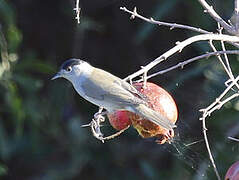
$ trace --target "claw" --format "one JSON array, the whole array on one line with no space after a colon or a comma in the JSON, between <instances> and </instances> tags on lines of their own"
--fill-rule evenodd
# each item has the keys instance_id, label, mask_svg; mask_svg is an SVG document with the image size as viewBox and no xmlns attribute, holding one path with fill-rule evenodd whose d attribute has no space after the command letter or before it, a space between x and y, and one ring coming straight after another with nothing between
<instances>
[{"instance_id":1,"label":"claw","mask_svg":"<svg viewBox=\"0 0 239 180\"><path fill-rule=\"evenodd\" d=\"M161 144L165 144L163 143L168 142L170 145L172 141L172 139L174 136L174 131L175 130L171 129L167 131L167 133L161 135L160 139L158 139L157 138L156 143Z\"/></svg>"}]
</instances>

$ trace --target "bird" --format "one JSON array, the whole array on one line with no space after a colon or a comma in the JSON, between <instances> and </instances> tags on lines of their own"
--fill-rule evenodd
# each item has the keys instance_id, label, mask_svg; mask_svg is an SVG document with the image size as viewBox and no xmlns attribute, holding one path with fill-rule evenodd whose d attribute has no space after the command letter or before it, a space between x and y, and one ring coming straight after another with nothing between
<instances>
[{"instance_id":1,"label":"bird","mask_svg":"<svg viewBox=\"0 0 239 180\"><path fill-rule=\"evenodd\" d=\"M167 118L159 113L150 108L144 96L129 83L118 77L110 73L99 68L94 67L87 62L80 59L73 58L68 60L67 60L61 65L59 70L51 80L54 80L60 78L64 78L70 81L77 93L83 98L99 107L103 107L108 113L112 113L119 110L126 110L134 113L166 129L167 130L171 130L177 126Z\"/></svg>"}]
</instances>

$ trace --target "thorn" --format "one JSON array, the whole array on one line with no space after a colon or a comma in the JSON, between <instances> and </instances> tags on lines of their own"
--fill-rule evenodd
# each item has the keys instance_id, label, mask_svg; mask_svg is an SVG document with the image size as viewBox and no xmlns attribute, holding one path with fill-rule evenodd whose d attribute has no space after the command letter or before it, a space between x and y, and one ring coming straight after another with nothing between
<instances>
[{"instance_id":1,"label":"thorn","mask_svg":"<svg viewBox=\"0 0 239 180\"><path fill-rule=\"evenodd\" d=\"M230 19L229 18L228 22L232 27L233 25Z\"/></svg>"},{"instance_id":2,"label":"thorn","mask_svg":"<svg viewBox=\"0 0 239 180\"><path fill-rule=\"evenodd\" d=\"M83 128L92 126L91 125L91 123L83 125L80 126Z\"/></svg>"},{"instance_id":3,"label":"thorn","mask_svg":"<svg viewBox=\"0 0 239 180\"><path fill-rule=\"evenodd\" d=\"M130 78L129 81L132 86L133 83L132 78Z\"/></svg>"},{"instance_id":4,"label":"thorn","mask_svg":"<svg viewBox=\"0 0 239 180\"><path fill-rule=\"evenodd\" d=\"M137 14L137 8L135 7L134 6L133 13L130 18L131 19L135 19L135 17Z\"/></svg>"},{"instance_id":5,"label":"thorn","mask_svg":"<svg viewBox=\"0 0 239 180\"><path fill-rule=\"evenodd\" d=\"M124 10L125 12L126 8L127 7L120 7L120 10Z\"/></svg>"},{"instance_id":6,"label":"thorn","mask_svg":"<svg viewBox=\"0 0 239 180\"><path fill-rule=\"evenodd\" d=\"M200 109L199 112L204 112L206 110L204 109Z\"/></svg>"},{"instance_id":7,"label":"thorn","mask_svg":"<svg viewBox=\"0 0 239 180\"><path fill-rule=\"evenodd\" d=\"M176 27L171 26L173 27L170 27L170 30L172 30Z\"/></svg>"},{"instance_id":8,"label":"thorn","mask_svg":"<svg viewBox=\"0 0 239 180\"><path fill-rule=\"evenodd\" d=\"M179 64L182 70L184 68L184 64L183 63L179 63Z\"/></svg>"},{"instance_id":9,"label":"thorn","mask_svg":"<svg viewBox=\"0 0 239 180\"><path fill-rule=\"evenodd\" d=\"M163 56L159 58L163 60L163 61L167 59L165 56Z\"/></svg>"}]
</instances>

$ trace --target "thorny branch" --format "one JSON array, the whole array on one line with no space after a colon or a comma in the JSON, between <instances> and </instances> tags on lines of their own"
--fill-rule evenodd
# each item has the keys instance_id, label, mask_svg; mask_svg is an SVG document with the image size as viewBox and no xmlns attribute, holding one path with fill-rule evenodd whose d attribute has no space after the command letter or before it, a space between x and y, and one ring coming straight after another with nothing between
<instances>
[{"instance_id":1,"label":"thorny branch","mask_svg":"<svg viewBox=\"0 0 239 180\"><path fill-rule=\"evenodd\" d=\"M203 133L206 145L208 151L209 157L211 161L215 172L218 179L221 179L216 166L209 144L207 134L206 122L206 118L211 115L211 113L215 111L215 110L219 110L224 104L239 96L238 89L239 91L239 86L237 82L238 81L238 77L235 79L232 72L228 58L227 54L225 53L224 52L224 57L225 63L220 55L217 55L217 57L219 61L222 65L225 71L229 77L230 78L229 81L226 82L225 85L228 85L228 82L232 82L231 83L219 97L210 105L206 108L201 110L203 113L201 120L202 120L203 129ZM234 94L223 100L222 100L230 90L231 90L235 91ZM217 52L217 50L213 44L213 43L211 40L209 43L214 52ZM221 35L222 33L223 28L221 28L219 21L218 23L218 30ZM221 46L223 51L227 50L226 49L223 41L221 41ZM233 90L233 86L235 86L237 87L237 91Z\"/></svg>"},{"instance_id":2,"label":"thorny branch","mask_svg":"<svg viewBox=\"0 0 239 180\"><path fill-rule=\"evenodd\" d=\"M178 24L174 23L170 23L158 21L154 20L151 16L151 18L147 18L139 14L138 14L136 6L133 11L128 10L126 7L120 7L120 10L122 10L130 14L131 14L131 19L134 19L136 17L141 19L152 24L155 24L160 26L161 25L170 27L170 31L171 30L175 28L185 29L197 32L199 33L208 34L213 33L208 31L207 31L200 28L198 28L186 25Z\"/></svg>"},{"instance_id":3,"label":"thorny branch","mask_svg":"<svg viewBox=\"0 0 239 180\"><path fill-rule=\"evenodd\" d=\"M220 17L213 8L213 7L208 4L205 0L198 0L199 2L204 8L205 9L204 12L208 13L216 22L220 23L221 26L227 31L231 34L235 35L236 33L235 28L232 26L231 26Z\"/></svg>"},{"instance_id":4,"label":"thorny branch","mask_svg":"<svg viewBox=\"0 0 239 180\"><path fill-rule=\"evenodd\" d=\"M174 23L170 23L159 21L154 20L151 16L151 18L147 18L141 15L137 12L137 8L135 7L132 12L125 7L120 7L120 10L122 10L130 14L131 14L130 20L131 19L138 18L143 20L149 23L154 24L161 26L166 26L170 27L170 30L172 30L176 28L184 29L189 30L203 34L209 34L214 33L200 28L191 26L185 25ZM227 43L231 44L236 47L239 48L239 45L237 43L229 42ZM235 22L238 22L239 24L239 20ZM239 16L238 17L239 19Z\"/></svg>"},{"instance_id":5,"label":"thorny branch","mask_svg":"<svg viewBox=\"0 0 239 180\"><path fill-rule=\"evenodd\" d=\"M210 160L212 164L218 180L221 179L216 166L210 147L207 136L206 118L212 114L215 111L219 109L226 103L239 96L239 83L238 85L239 75L235 79L232 72L227 54L239 54L239 50L226 50L224 42L228 42L236 47L239 47L237 43L239 42L239 37L222 34L222 30L224 29L228 32L233 35L237 35L239 31L239 21L237 21L233 24L229 24L220 17L213 8L204 0L198 0L205 10L218 24L219 34L213 33L199 28L173 23L168 23L154 20L153 18L146 18L141 15L137 13L136 6L133 11L131 11L124 7L121 7L120 9L130 14L132 20L136 17L153 24L167 26L171 29L178 28L185 29L201 33L201 35L197 35L189 38L181 42L177 42L175 46L136 72L123 79L132 82L132 79L141 75L144 76L139 81L146 81L150 78L160 74L162 74L177 68L182 67L192 62L203 58L207 58L214 55L218 58L229 78L229 80L225 82L226 88L221 94L218 98L207 107L200 110L204 113L200 119L202 122L204 139L209 156ZM198 41L209 41L210 45L214 52L207 53L193 58L189 59L169 68L147 76L148 71L158 64L165 60L169 57L178 52L180 52L187 46ZM93 119L91 123L87 126L91 126L92 132L95 137L103 142L107 139L110 139L120 134L121 131L111 136L107 137L103 139L103 135L100 130L100 123L103 122L99 115L98 117ZM239 19L239 0L235 0L235 5L234 14L237 14L236 18ZM218 51L213 44L213 41L220 41L221 43L222 51ZM232 140L239 141L238 139L230 137L227 137ZM233 95L228 96L228 91L233 92ZM223 54L223 57L219 56Z\"/></svg>"},{"instance_id":6,"label":"thorny branch","mask_svg":"<svg viewBox=\"0 0 239 180\"><path fill-rule=\"evenodd\" d=\"M222 99L233 86L237 84L238 86L237 82L239 79L239 75L226 89L213 103L206 108L204 109L199 110L203 112L202 118L201 116L200 120L202 120L203 130L204 139L205 141L209 156L210 160L212 164L217 177L219 180L221 179L216 166L212 153L210 147L209 142L207 136L206 118L211 115L211 113L215 111L215 110L219 110L224 104L228 102L234 98L238 97L239 95L239 93L236 93L231 96L230 96L224 100L222 100Z\"/></svg>"},{"instance_id":7,"label":"thorny branch","mask_svg":"<svg viewBox=\"0 0 239 180\"><path fill-rule=\"evenodd\" d=\"M134 19L136 17L153 24L162 25L172 27L169 29L177 28L181 28L190 30L195 31L200 33L204 33L204 35L200 35L189 38L182 42L176 44L176 46L166 52L144 67L140 70L132 74L124 79L127 80L132 81L132 79L142 74L145 75L139 81L144 81L154 76L167 72L176 68L181 67L189 63L205 57L208 57L212 55L216 55L219 61L222 65L225 71L229 77L229 80L225 84L227 87L223 93L210 105L206 108L201 110L203 114L202 118L200 118L202 121L204 138L208 152L210 160L212 164L217 177L217 179L221 179L216 166L209 144L207 136L206 117L216 110L220 109L223 105L234 98L239 96L238 89L239 91L239 86L237 82L238 81L238 77L235 79L232 72L227 54L228 54L224 44L225 41L231 43L238 42L237 36L232 36L224 39L225 35L222 34L222 30L221 26L230 33L234 35L238 34L238 30L237 26L230 25L223 20L214 10L213 7L209 6L205 0L198 0L205 9L205 12L209 13L214 19L218 24L219 34L213 34L201 29L183 25L162 22L156 21L152 18L148 19L138 14L136 8L132 11L131 11L124 7L119 8L126 12L131 14L131 19ZM145 77L148 71L161 62L165 60L170 56L177 52L181 52L183 48L197 41L202 41L204 40L208 40L215 54L210 53L199 56L188 60L178 64L165 70L161 71ZM220 41L222 49L221 53L218 53L217 49L213 46L213 41ZM237 15L238 13L239 0L235 0L235 11ZM234 94L226 98L225 97L230 90L232 90ZM237 91L233 90L234 85L237 89ZM224 60L222 58L219 54L223 54ZM233 45L237 47L237 44ZM224 37L220 39L219 37ZM231 40L234 39L235 41Z\"/></svg>"},{"instance_id":8,"label":"thorny branch","mask_svg":"<svg viewBox=\"0 0 239 180\"><path fill-rule=\"evenodd\" d=\"M230 65L228 57L226 53L222 54L224 55L224 60L225 58L227 68L225 69L228 69L228 74L231 79L233 77L234 79L233 75ZM218 24L218 30L219 34L222 34L223 28L224 27L221 27L220 23L216 23ZM225 45L223 41L221 41L221 46L223 51L226 51Z\"/></svg>"},{"instance_id":9,"label":"thorny branch","mask_svg":"<svg viewBox=\"0 0 239 180\"><path fill-rule=\"evenodd\" d=\"M238 36L239 32L239 0L235 0L234 6L234 10L232 18L234 20L234 24L233 24L235 27L235 29L237 33Z\"/></svg>"},{"instance_id":10,"label":"thorny branch","mask_svg":"<svg viewBox=\"0 0 239 180\"><path fill-rule=\"evenodd\" d=\"M238 13L239 13L239 0L235 0L234 5L234 11Z\"/></svg>"},{"instance_id":11,"label":"thorny branch","mask_svg":"<svg viewBox=\"0 0 239 180\"><path fill-rule=\"evenodd\" d=\"M160 75L168 72L175 69L180 68L184 68L184 66L188 64L201 59L205 59L206 57L206 59L212 56L216 56L222 54L239 54L239 50L233 50L229 51L221 51L213 52L209 52L205 54L198 56L195 57L184 61L179 63L176 65L166 69L160 71L147 76L147 79L149 79L158 75ZM139 82L143 81L141 80L143 79L139 80Z\"/></svg>"},{"instance_id":12,"label":"thorny branch","mask_svg":"<svg viewBox=\"0 0 239 180\"><path fill-rule=\"evenodd\" d=\"M231 137L228 137L228 139L238 142L239 142L239 139Z\"/></svg>"},{"instance_id":13,"label":"thorny branch","mask_svg":"<svg viewBox=\"0 0 239 180\"><path fill-rule=\"evenodd\" d=\"M79 6L79 0L76 0L76 5L74 9L75 13L76 11L76 15L75 19L77 19L77 22L79 25L80 21L80 14L81 8Z\"/></svg>"},{"instance_id":14,"label":"thorny branch","mask_svg":"<svg viewBox=\"0 0 239 180\"><path fill-rule=\"evenodd\" d=\"M204 34L200 35L197 35L189 38L181 42L178 42L177 45L172 48L148 64L141 69L125 78L124 80L131 80L136 77L147 72L155 66L165 60L169 57L178 52L180 52L187 46L193 43L198 41L213 40L225 41L232 42L239 42L239 37L235 36L231 36L222 34Z\"/></svg>"}]
</instances>

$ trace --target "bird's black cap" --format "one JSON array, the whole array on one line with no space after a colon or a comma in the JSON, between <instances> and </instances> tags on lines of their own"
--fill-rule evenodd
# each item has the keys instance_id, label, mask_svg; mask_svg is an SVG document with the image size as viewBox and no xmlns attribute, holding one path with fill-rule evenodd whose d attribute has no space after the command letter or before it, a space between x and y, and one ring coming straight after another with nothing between
<instances>
[{"instance_id":1,"label":"bird's black cap","mask_svg":"<svg viewBox=\"0 0 239 180\"><path fill-rule=\"evenodd\" d=\"M65 69L66 71L67 67L71 66L69 67L71 67L75 65L78 65L84 63L85 61L78 59L70 59L66 61L61 65L60 69Z\"/></svg>"}]
</instances>

